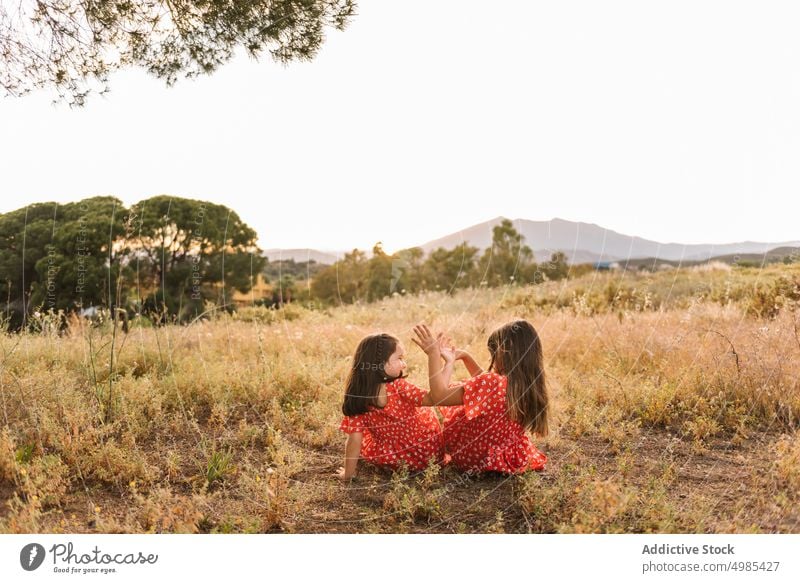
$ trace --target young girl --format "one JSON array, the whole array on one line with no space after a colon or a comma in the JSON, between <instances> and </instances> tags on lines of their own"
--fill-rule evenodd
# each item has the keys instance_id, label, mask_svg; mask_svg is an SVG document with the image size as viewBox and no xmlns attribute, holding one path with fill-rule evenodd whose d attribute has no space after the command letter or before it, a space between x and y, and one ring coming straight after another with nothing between
<instances>
[{"instance_id":1,"label":"young girl","mask_svg":"<svg viewBox=\"0 0 800 583\"><path fill-rule=\"evenodd\" d=\"M516 320L494 331L487 341L491 359L488 373L484 372L468 353L451 348L440 333L435 339L425 325L415 327L415 341L428 355L431 378L431 397L435 404L452 406L443 408L445 450L451 457L451 462L462 469L473 471L494 471L510 474L543 469L548 458L529 440L528 431L541 436L547 435L549 406L544 372L541 342L535 328L525 320ZM448 385L454 361L463 360L472 377L463 383ZM442 357L447 363L442 371Z\"/></svg>"},{"instance_id":2,"label":"young girl","mask_svg":"<svg viewBox=\"0 0 800 583\"><path fill-rule=\"evenodd\" d=\"M432 409L420 407L433 404L430 394L407 382L402 374L406 368L404 347L396 337L388 334L375 334L363 338L357 347L347 382L342 410L344 417L339 428L348 434L345 450L345 464L338 474L342 479L351 479L356 473L359 457L374 464L397 469L402 462L415 471L424 469L431 458L441 462L443 455L443 438L440 424Z\"/></svg>"}]
</instances>

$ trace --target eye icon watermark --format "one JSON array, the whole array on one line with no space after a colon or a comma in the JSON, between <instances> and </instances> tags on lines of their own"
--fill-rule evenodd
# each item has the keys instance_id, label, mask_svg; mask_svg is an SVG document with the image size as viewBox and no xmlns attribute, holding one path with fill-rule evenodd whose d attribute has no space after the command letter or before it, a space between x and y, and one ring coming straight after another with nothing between
<instances>
[{"instance_id":1,"label":"eye icon watermark","mask_svg":"<svg viewBox=\"0 0 800 583\"><path fill-rule=\"evenodd\" d=\"M40 567L45 558L45 550L43 546L37 543L30 543L23 547L20 553L20 563L23 569L27 571L33 571Z\"/></svg>"}]
</instances>

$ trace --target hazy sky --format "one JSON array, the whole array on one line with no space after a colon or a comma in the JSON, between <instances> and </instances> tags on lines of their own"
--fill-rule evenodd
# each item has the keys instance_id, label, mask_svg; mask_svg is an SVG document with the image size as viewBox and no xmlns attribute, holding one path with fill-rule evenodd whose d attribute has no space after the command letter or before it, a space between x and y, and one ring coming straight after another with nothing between
<instances>
[{"instance_id":1,"label":"hazy sky","mask_svg":"<svg viewBox=\"0 0 800 583\"><path fill-rule=\"evenodd\" d=\"M0 100L0 213L42 200L68 201L101 194L115 194L129 204L161 192L231 205L259 234L261 247L367 248L380 239L388 250L419 244L499 215L537 220L559 217L596 223L611 229L664 242L778 241L800 239L797 220L800 173L800 7L796 2L676 1L524 1L360 0L358 14L345 32L331 32L316 61L282 67L267 57L257 63L242 56L209 77L166 88L163 82L133 70L113 76L111 95L92 98L82 110L51 105L52 95L44 93Z\"/></svg>"}]
</instances>

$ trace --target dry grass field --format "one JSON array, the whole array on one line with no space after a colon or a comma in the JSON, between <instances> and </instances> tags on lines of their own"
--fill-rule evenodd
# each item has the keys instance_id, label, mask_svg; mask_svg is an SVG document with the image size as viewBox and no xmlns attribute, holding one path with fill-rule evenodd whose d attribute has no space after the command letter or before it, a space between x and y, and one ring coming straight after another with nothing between
<instances>
[{"instance_id":1,"label":"dry grass field","mask_svg":"<svg viewBox=\"0 0 800 583\"><path fill-rule=\"evenodd\" d=\"M0 532L84 533L89 532L536 532L800 532L800 267L784 265L762 269L712 267L645 274L592 272L578 279L539 285L393 297L374 304L311 309L292 304L282 310L248 308L187 326L133 327L127 336L110 324L72 327L66 336L51 331L46 318L40 320L41 333L0 334ZM360 476L347 487L332 476L342 462L344 437L338 430L343 383L354 347L362 335L383 329L401 336L410 357L410 380L425 387L425 356L410 342L412 325L422 321L447 331L486 366L485 340L493 328L517 316L529 319L542 334L554 416L552 435L536 442L550 460L545 472L514 476L472 476L432 465L422 474L388 472L362 464Z\"/></svg>"}]
</instances>

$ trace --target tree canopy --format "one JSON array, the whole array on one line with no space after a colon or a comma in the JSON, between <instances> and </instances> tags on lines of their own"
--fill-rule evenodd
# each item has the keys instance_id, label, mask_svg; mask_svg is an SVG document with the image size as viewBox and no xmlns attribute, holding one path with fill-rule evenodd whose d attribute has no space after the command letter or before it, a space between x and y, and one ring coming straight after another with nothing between
<instances>
[{"instance_id":1,"label":"tree canopy","mask_svg":"<svg viewBox=\"0 0 800 583\"><path fill-rule=\"evenodd\" d=\"M493 228L493 234L492 247L486 250L479 261L478 267L482 280L490 286L504 285L515 281L526 282L534 281L537 267L534 260L534 254L530 247L524 244L524 236L513 227L513 223L505 218L501 223Z\"/></svg>"},{"instance_id":2,"label":"tree canopy","mask_svg":"<svg viewBox=\"0 0 800 583\"><path fill-rule=\"evenodd\" d=\"M32 282L30 304L46 310L68 310L74 307L85 307L95 305L116 306L121 300L116 297L117 283L122 265L119 259L126 250L120 239L125 233L125 208L121 200L108 196L101 196L63 205L53 205L50 242L44 247L44 254L36 263L37 279Z\"/></svg>"},{"instance_id":3,"label":"tree canopy","mask_svg":"<svg viewBox=\"0 0 800 583\"><path fill-rule=\"evenodd\" d=\"M132 235L128 242L136 259L138 284L151 292L142 298L151 310L177 315L180 320L198 316L203 310L204 302L210 300L220 306L227 306L234 289L247 292L266 262L256 245L257 233L241 220L237 214L226 206L196 200L160 195L137 203L131 210Z\"/></svg>"},{"instance_id":4,"label":"tree canopy","mask_svg":"<svg viewBox=\"0 0 800 583\"><path fill-rule=\"evenodd\" d=\"M35 88L54 87L62 99L81 106L92 90L108 91L110 73L125 66L139 66L172 86L180 76L190 77L210 73L229 60L240 47L256 59L266 52L283 64L296 60L312 60L323 43L326 28L343 29L355 12L355 0L21 0L0 3L0 85L9 95L20 95Z\"/></svg>"},{"instance_id":5,"label":"tree canopy","mask_svg":"<svg viewBox=\"0 0 800 583\"><path fill-rule=\"evenodd\" d=\"M256 233L225 205L163 195L141 201L128 210L120 200L109 196L95 197L68 204L40 203L0 215L0 289L5 305L3 317L14 330L24 327L27 318L35 311L66 313L89 307L121 308L138 313L148 313L159 321L169 320L188 321L202 313L208 302L228 309L234 291L247 292L267 262L256 245Z\"/></svg>"}]
</instances>

